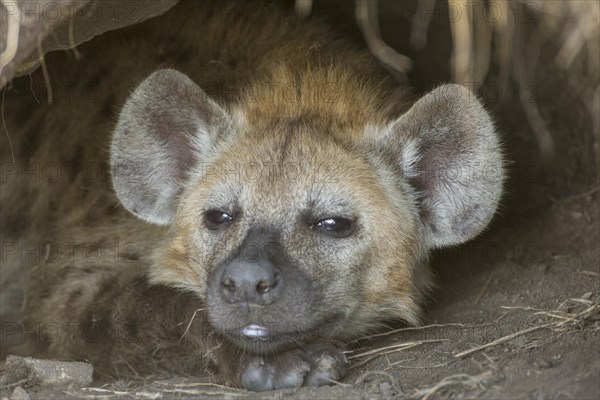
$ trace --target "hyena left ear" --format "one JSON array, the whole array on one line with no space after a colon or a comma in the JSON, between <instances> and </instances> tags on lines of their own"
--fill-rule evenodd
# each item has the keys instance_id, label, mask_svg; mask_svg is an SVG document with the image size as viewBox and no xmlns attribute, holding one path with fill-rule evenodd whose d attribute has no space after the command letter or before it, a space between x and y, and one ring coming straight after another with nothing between
<instances>
[{"instance_id":1,"label":"hyena left ear","mask_svg":"<svg viewBox=\"0 0 600 400\"><path fill-rule=\"evenodd\" d=\"M503 161L499 140L490 117L473 93L463 86L455 85L444 85L434 90L416 102L408 112L390 125L384 139L386 148L391 148L404 176L416 191L425 240L428 247L435 248L461 243L472 238L481 232L489 222L497 209L503 186Z\"/></svg>"},{"instance_id":2,"label":"hyena left ear","mask_svg":"<svg viewBox=\"0 0 600 400\"><path fill-rule=\"evenodd\" d=\"M111 168L114 188L121 202L130 212L147 221L158 224L168 224L175 212L175 202L182 189L188 173L210 150L219 134L229 128L231 119L228 114L186 75L171 69L163 69L155 72L140 84L124 104L114 134L111 149Z\"/></svg>"}]
</instances>

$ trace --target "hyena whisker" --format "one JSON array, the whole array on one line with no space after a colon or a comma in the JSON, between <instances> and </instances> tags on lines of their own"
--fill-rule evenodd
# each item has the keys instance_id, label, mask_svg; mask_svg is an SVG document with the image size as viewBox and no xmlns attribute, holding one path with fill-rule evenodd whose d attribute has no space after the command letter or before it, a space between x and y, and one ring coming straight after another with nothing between
<instances>
[{"instance_id":1,"label":"hyena whisker","mask_svg":"<svg viewBox=\"0 0 600 400\"><path fill-rule=\"evenodd\" d=\"M196 309L193 313L188 323L184 332L180 338L179 341L180 343L183 338L188 332L193 322L196 315L199 311L203 311L206 309L202 308L200 309Z\"/></svg>"}]
</instances>

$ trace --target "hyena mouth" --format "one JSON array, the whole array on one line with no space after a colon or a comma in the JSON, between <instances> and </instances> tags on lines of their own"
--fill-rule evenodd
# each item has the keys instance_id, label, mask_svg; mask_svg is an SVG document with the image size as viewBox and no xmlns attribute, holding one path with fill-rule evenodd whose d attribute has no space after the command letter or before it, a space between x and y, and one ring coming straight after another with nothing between
<instances>
[{"instance_id":1,"label":"hyena mouth","mask_svg":"<svg viewBox=\"0 0 600 400\"><path fill-rule=\"evenodd\" d=\"M240 328L234 329L229 329L224 332L227 337L236 345L250 351L257 353L270 352L290 347L295 347L304 344L334 336L342 322L342 314L337 314L313 324L309 328L297 329L283 329L273 326L251 323Z\"/></svg>"}]
</instances>

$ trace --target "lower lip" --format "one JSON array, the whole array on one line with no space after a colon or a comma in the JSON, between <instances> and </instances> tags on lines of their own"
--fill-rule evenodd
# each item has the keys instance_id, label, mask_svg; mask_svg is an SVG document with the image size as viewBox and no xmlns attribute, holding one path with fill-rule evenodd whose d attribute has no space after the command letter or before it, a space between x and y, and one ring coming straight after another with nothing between
<instances>
[{"instance_id":1,"label":"lower lip","mask_svg":"<svg viewBox=\"0 0 600 400\"><path fill-rule=\"evenodd\" d=\"M263 326L255 324L250 324L234 332L232 336L239 341L247 343L250 342L254 343L259 342L268 342L272 345L284 343L296 342L307 336L311 336L310 330L302 331L282 332L278 332ZM335 315L317 325L322 326L331 324L336 325L338 321L342 318L340 314Z\"/></svg>"},{"instance_id":2,"label":"lower lip","mask_svg":"<svg viewBox=\"0 0 600 400\"><path fill-rule=\"evenodd\" d=\"M273 351L277 349L299 343L315 337L313 328L300 331L283 332L274 330L258 324L250 324L240 328L220 331L234 343L241 347L248 349L256 353L260 353L264 351ZM340 313L324 320L314 325L322 327L329 325L332 333L335 327L339 325L344 316ZM325 335L329 337L333 335Z\"/></svg>"},{"instance_id":3,"label":"lower lip","mask_svg":"<svg viewBox=\"0 0 600 400\"><path fill-rule=\"evenodd\" d=\"M242 328L240 331L241 335L245 338L253 340L268 340L271 336L271 332L268 328L253 324L251 324Z\"/></svg>"},{"instance_id":4,"label":"lower lip","mask_svg":"<svg viewBox=\"0 0 600 400\"><path fill-rule=\"evenodd\" d=\"M297 342L304 334L297 332L277 332L264 326L254 325L249 325L230 333L229 337L242 346L250 345L251 346L258 346L267 345L271 348L273 346L284 345L290 343Z\"/></svg>"}]
</instances>

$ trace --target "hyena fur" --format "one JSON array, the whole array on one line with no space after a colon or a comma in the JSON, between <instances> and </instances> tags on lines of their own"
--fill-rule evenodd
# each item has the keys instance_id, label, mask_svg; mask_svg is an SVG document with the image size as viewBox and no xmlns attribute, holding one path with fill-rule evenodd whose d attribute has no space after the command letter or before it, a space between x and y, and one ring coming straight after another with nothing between
<instances>
[{"instance_id":1,"label":"hyena fur","mask_svg":"<svg viewBox=\"0 0 600 400\"><path fill-rule=\"evenodd\" d=\"M13 342L12 352L43 357L92 361L98 376L140 376L160 373L198 375L215 372L226 382L253 390L327 384L344 376L344 343L377 329L392 318L418 324L419 306L432 282L427 256L432 249L459 244L481 233L495 213L502 191L503 165L498 135L487 112L472 92L458 85L442 85L415 102L382 68L369 52L348 42L318 20L300 20L278 6L268 4L183 2L161 17L96 39L80 47L78 60L69 52L50 54L45 59L56 101L38 103L46 83L40 71L14 82L4 95L7 135L2 135L2 187L3 297L19 275L25 281L23 314L15 316L15 303L3 308L3 338Z\"/></svg>"}]
</instances>

